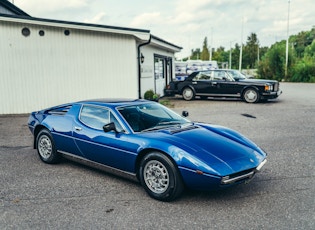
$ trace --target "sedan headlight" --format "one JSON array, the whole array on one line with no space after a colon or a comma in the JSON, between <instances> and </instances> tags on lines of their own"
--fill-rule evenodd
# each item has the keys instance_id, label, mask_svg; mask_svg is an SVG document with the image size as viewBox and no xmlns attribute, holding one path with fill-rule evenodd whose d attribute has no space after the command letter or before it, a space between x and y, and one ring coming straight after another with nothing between
<instances>
[{"instance_id":1,"label":"sedan headlight","mask_svg":"<svg viewBox=\"0 0 315 230\"><path fill-rule=\"evenodd\" d=\"M265 91L273 91L273 85L265 85Z\"/></svg>"}]
</instances>

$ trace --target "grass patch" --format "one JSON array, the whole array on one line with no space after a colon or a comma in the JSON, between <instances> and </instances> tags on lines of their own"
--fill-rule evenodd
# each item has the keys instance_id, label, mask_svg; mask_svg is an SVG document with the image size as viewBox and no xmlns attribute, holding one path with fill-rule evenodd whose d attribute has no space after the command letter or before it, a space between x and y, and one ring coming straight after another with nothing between
<instances>
[{"instance_id":1,"label":"grass patch","mask_svg":"<svg viewBox=\"0 0 315 230\"><path fill-rule=\"evenodd\" d=\"M174 108L176 106L172 103L171 102L171 101L167 99L163 99L162 101L160 98L159 103L165 106L170 108Z\"/></svg>"}]
</instances>

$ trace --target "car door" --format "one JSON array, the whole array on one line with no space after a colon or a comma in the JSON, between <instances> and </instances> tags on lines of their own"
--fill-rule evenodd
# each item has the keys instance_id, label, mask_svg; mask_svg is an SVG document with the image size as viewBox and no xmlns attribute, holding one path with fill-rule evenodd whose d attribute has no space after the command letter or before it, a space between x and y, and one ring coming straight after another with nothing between
<instances>
[{"instance_id":1,"label":"car door","mask_svg":"<svg viewBox=\"0 0 315 230\"><path fill-rule=\"evenodd\" d=\"M212 72L211 71L207 72L199 72L192 80L192 84L195 90L197 95L206 95L214 93L215 89L216 91L216 86L212 84L211 77Z\"/></svg>"},{"instance_id":2,"label":"car door","mask_svg":"<svg viewBox=\"0 0 315 230\"><path fill-rule=\"evenodd\" d=\"M212 83L214 85L216 85L216 94L224 96L231 96L236 94L240 91L237 82L224 70L215 70L214 73Z\"/></svg>"},{"instance_id":3,"label":"car door","mask_svg":"<svg viewBox=\"0 0 315 230\"><path fill-rule=\"evenodd\" d=\"M76 120L74 126L73 135L78 148L83 156L87 159L96 162L125 171L132 172L134 169L134 164L136 157L136 152L139 146L137 143L130 141L129 135L123 132L123 129L121 124L111 110L107 108L89 105L83 105L81 109L79 117ZM114 122L118 132L113 131L109 132L104 132L102 127L110 122Z\"/></svg>"}]
</instances>

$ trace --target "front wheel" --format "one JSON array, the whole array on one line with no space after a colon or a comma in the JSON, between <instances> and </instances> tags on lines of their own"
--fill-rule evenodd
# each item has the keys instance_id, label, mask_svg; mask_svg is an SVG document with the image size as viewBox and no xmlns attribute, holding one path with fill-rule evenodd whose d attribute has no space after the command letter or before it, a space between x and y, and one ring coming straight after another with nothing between
<instances>
[{"instance_id":1,"label":"front wheel","mask_svg":"<svg viewBox=\"0 0 315 230\"><path fill-rule=\"evenodd\" d=\"M37 151L41 160L46 163L51 164L57 163L60 161L61 157L59 153L57 153L51 133L48 130L44 129L40 131L36 139L36 145Z\"/></svg>"},{"instance_id":2,"label":"front wheel","mask_svg":"<svg viewBox=\"0 0 315 230\"><path fill-rule=\"evenodd\" d=\"M182 180L177 168L169 158L163 154L158 152L153 152L148 154L142 159L139 171L140 181L142 185L150 196L155 199L163 201L170 201L175 199L179 197L183 191L184 187Z\"/></svg>"},{"instance_id":3,"label":"front wheel","mask_svg":"<svg viewBox=\"0 0 315 230\"><path fill-rule=\"evenodd\" d=\"M193 100L195 96L195 94L193 90L191 89L193 88L187 87L183 89L182 95L185 100Z\"/></svg>"},{"instance_id":4,"label":"front wheel","mask_svg":"<svg viewBox=\"0 0 315 230\"><path fill-rule=\"evenodd\" d=\"M255 103L259 101L259 95L258 91L253 88L249 88L245 90L243 94L243 99L248 103Z\"/></svg>"}]
</instances>

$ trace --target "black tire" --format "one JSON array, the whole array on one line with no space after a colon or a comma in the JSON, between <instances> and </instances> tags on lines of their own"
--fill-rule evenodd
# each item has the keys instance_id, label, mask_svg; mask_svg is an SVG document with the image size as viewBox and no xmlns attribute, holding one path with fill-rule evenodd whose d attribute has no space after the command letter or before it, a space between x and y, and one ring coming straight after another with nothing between
<instances>
[{"instance_id":1,"label":"black tire","mask_svg":"<svg viewBox=\"0 0 315 230\"><path fill-rule=\"evenodd\" d=\"M36 148L39 156L42 161L49 164L54 164L60 162L61 158L61 155L56 151L54 142L51 134L48 130L44 129L42 130L41 130L37 136L36 141Z\"/></svg>"},{"instance_id":2,"label":"black tire","mask_svg":"<svg viewBox=\"0 0 315 230\"><path fill-rule=\"evenodd\" d=\"M185 100L190 101L188 100L193 100L195 97L195 93L193 89L189 87L185 87L182 92L182 95Z\"/></svg>"},{"instance_id":3,"label":"black tire","mask_svg":"<svg viewBox=\"0 0 315 230\"><path fill-rule=\"evenodd\" d=\"M162 201L171 201L179 197L182 193L184 189L184 185L181 177L177 168L169 158L163 154L159 152L152 152L143 157L139 169L140 181L145 190L153 198Z\"/></svg>"},{"instance_id":4,"label":"black tire","mask_svg":"<svg viewBox=\"0 0 315 230\"><path fill-rule=\"evenodd\" d=\"M260 97L260 96L257 90L253 88L248 88L244 90L243 95L243 100L248 103L255 103L259 101Z\"/></svg>"}]
</instances>

